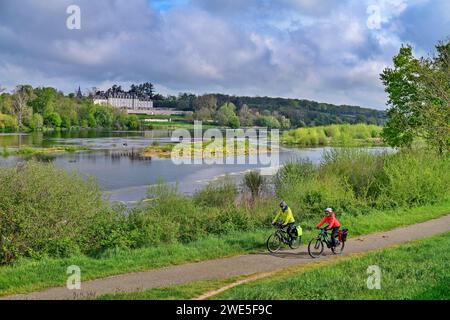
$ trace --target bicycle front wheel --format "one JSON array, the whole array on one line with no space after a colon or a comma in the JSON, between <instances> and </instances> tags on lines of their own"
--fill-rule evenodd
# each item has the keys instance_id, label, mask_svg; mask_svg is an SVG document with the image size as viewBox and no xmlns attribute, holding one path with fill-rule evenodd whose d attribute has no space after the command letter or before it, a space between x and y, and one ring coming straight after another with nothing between
<instances>
[{"instance_id":1,"label":"bicycle front wheel","mask_svg":"<svg viewBox=\"0 0 450 320\"><path fill-rule=\"evenodd\" d=\"M321 239L315 238L310 241L308 245L308 251L309 255L313 258L317 258L320 257L323 252L324 248L324 247L323 243Z\"/></svg>"},{"instance_id":2,"label":"bicycle front wheel","mask_svg":"<svg viewBox=\"0 0 450 320\"><path fill-rule=\"evenodd\" d=\"M279 236L275 233L274 232L267 240L267 248L269 252L274 253L278 251L281 247L281 240Z\"/></svg>"}]
</instances>

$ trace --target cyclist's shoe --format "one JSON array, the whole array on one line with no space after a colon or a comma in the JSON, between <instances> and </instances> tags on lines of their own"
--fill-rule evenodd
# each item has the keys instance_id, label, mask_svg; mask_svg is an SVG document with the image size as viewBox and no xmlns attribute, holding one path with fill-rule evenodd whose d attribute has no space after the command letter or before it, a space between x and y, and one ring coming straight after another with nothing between
<instances>
[{"instance_id":1,"label":"cyclist's shoe","mask_svg":"<svg viewBox=\"0 0 450 320\"><path fill-rule=\"evenodd\" d=\"M295 242L295 238L291 238L289 242L289 245L291 249L294 249Z\"/></svg>"}]
</instances>

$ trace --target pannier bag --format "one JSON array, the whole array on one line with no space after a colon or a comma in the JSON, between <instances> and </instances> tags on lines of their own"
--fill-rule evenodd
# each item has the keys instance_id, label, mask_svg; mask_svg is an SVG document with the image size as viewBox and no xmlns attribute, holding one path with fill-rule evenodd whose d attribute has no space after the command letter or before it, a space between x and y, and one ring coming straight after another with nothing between
<instances>
[{"instance_id":1,"label":"pannier bag","mask_svg":"<svg viewBox=\"0 0 450 320\"><path fill-rule=\"evenodd\" d=\"M296 228L297 232L297 236L302 236L302 230L301 226L297 225Z\"/></svg>"},{"instance_id":2,"label":"pannier bag","mask_svg":"<svg viewBox=\"0 0 450 320\"><path fill-rule=\"evenodd\" d=\"M338 237L339 241L342 241L340 242L346 241L348 233L348 229L344 228L345 229L339 230Z\"/></svg>"}]
</instances>

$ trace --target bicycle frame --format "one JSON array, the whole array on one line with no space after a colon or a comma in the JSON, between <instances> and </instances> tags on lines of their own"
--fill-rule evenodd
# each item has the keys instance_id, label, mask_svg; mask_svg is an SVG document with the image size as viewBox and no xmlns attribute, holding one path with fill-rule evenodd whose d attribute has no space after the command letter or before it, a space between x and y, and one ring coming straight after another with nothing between
<instances>
[{"instance_id":1,"label":"bicycle frame","mask_svg":"<svg viewBox=\"0 0 450 320\"><path fill-rule=\"evenodd\" d=\"M287 232L288 231L283 230L283 229L278 227L276 232L277 236L281 239L283 243L287 244L289 241L289 236Z\"/></svg>"},{"instance_id":2,"label":"bicycle frame","mask_svg":"<svg viewBox=\"0 0 450 320\"><path fill-rule=\"evenodd\" d=\"M330 238L326 229L321 229L319 234L318 239L319 239L325 242L329 248L331 246L331 242Z\"/></svg>"}]
</instances>

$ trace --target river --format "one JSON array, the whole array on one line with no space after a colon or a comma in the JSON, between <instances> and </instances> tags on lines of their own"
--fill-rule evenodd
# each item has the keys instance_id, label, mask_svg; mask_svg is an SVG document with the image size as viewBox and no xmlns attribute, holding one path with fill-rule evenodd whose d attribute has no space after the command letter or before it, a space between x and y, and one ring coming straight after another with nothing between
<instances>
[{"instance_id":1,"label":"river","mask_svg":"<svg viewBox=\"0 0 450 320\"><path fill-rule=\"evenodd\" d=\"M213 180L226 175L237 181L241 179L243 173L249 170L267 167L260 164L190 164L176 165L171 159L151 158L146 158L139 156L139 150L157 141L161 144L170 142L171 130L154 130L153 131L125 132L108 132L94 131L33 133L29 134L0 134L0 147L13 149L23 145L38 147L65 146L71 145L88 147L91 151L80 151L73 153L64 153L44 157L46 161L51 161L58 167L70 171L74 170L83 175L90 175L95 177L106 198L112 201L119 201L129 205L137 202L145 197L147 188L156 183L159 178L171 184L178 183L179 192L187 194L191 194ZM314 163L319 163L328 147L314 148L289 148L281 147L279 154L279 165L297 159L308 159ZM0 166L9 167L28 159L21 157L0 157ZM381 152L387 148L370 148L375 152Z\"/></svg>"}]
</instances>

